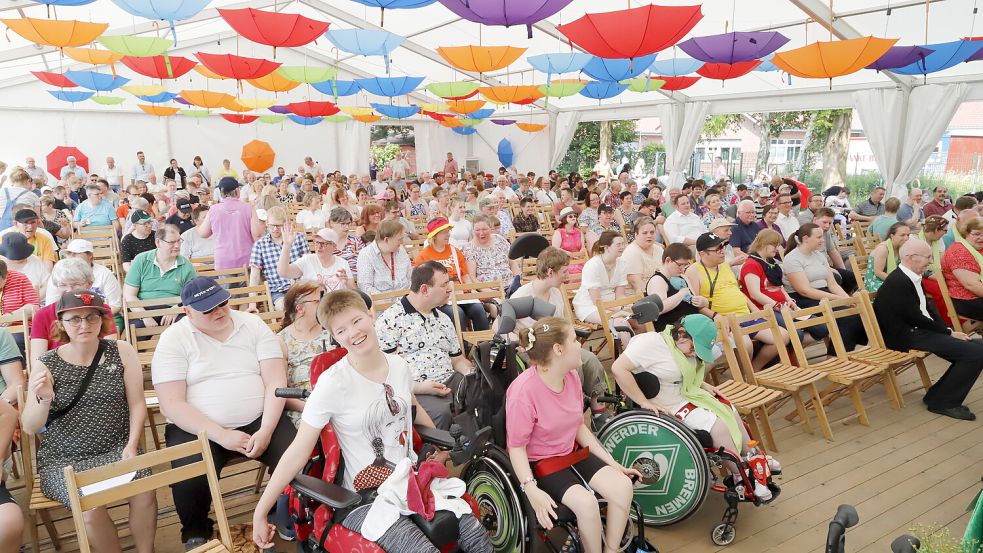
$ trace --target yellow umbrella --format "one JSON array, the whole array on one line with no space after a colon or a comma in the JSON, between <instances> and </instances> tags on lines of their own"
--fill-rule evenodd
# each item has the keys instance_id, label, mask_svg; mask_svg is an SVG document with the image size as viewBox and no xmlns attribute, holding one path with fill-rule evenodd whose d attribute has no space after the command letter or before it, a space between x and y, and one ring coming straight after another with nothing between
<instances>
[{"instance_id":1,"label":"yellow umbrella","mask_svg":"<svg viewBox=\"0 0 983 553\"><path fill-rule=\"evenodd\" d=\"M437 52L454 67L466 71L471 71L480 73L502 69L515 62L527 49L508 46L471 46L447 47L438 47Z\"/></svg>"}]
</instances>

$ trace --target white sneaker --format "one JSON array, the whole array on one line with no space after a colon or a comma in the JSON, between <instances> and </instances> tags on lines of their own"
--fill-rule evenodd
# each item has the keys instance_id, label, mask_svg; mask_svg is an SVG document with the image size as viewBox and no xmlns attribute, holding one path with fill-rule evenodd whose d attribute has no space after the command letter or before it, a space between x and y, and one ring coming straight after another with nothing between
<instances>
[{"instance_id":1,"label":"white sneaker","mask_svg":"<svg viewBox=\"0 0 983 553\"><path fill-rule=\"evenodd\" d=\"M754 484L754 490L755 496L759 499L763 501L768 501L772 499L773 495L771 491L768 487L763 485L755 479Z\"/></svg>"},{"instance_id":2,"label":"white sneaker","mask_svg":"<svg viewBox=\"0 0 983 553\"><path fill-rule=\"evenodd\" d=\"M782 468L780 462L775 459L770 455L766 455L766 459L770 470L772 474L781 474Z\"/></svg>"}]
</instances>

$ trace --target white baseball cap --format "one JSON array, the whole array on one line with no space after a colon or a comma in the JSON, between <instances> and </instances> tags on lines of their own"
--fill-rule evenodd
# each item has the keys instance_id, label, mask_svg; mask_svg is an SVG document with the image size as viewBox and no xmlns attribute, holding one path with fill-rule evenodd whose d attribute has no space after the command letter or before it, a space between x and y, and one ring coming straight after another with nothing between
<instances>
[{"instance_id":1,"label":"white baseball cap","mask_svg":"<svg viewBox=\"0 0 983 553\"><path fill-rule=\"evenodd\" d=\"M74 239L68 243L67 248L66 248L68 252L79 254L80 253L90 253L94 252L92 243L90 241L82 239Z\"/></svg>"}]
</instances>

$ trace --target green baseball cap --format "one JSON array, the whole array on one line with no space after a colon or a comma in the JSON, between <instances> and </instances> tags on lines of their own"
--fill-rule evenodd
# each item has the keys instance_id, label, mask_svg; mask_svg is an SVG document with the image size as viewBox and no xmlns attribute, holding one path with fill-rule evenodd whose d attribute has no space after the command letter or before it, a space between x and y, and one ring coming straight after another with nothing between
<instances>
[{"instance_id":1,"label":"green baseball cap","mask_svg":"<svg viewBox=\"0 0 983 553\"><path fill-rule=\"evenodd\" d=\"M683 327L693 340L695 349L697 356L705 362L710 363L714 361L715 357L713 353L713 348L717 341L718 333L717 328L712 319L702 314L691 314L682 318L680 322Z\"/></svg>"}]
</instances>

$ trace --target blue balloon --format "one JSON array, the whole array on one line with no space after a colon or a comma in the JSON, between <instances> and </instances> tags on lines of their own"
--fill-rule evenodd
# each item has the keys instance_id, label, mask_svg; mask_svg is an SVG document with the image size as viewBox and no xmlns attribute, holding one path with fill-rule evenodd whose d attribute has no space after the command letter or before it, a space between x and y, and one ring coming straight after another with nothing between
<instances>
[{"instance_id":1,"label":"blue balloon","mask_svg":"<svg viewBox=\"0 0 983 553\"><path fill-rule=\"evenodd\" d=\"M594 57L583 67L583 72L593 78L602 81L619 81L636 77L649 69L656 58L656 53L631 59L613 59Z\"/></svg>"},{"instance_id":2,"label":"blue balloon","mask_svg":"<svg viewBox=\"0 0 983 553\"><path fill-rule=\"evenodd\" d=\"M319 123L323 120L323 117L305 117L294 114L286 114L292 121L301 125L308 126L315 125Z\"/></svg>"},{"instance_id":3,"label":"blue balloon","mask_svg":"<svg viewBox=\"0 0 983 553\"><path fill-rule=\"evenodd\" d=\"M166 91L155 95L136 96L143 101L153 103L161 103L171 101L175 99L180 94L167 92Z\"/></svg>"},{"instance_id":4,"label":"blue balloon","mask_svg":"<svg viewBox=\"0 0 983 553\"><path fill-rule=\"evenodd\" d=\"M325 32L325 37L339 49L346 52L358 55L371 56L375 55L384 57L387 74L389 70L389 54L403 43L404 37L385 31L366 30L362 29L342 29L338 30L329 30Z\"/></svg>"},{"instance_id":5,"label":"blue balloon","mask_svg":"<svg viewBox=\"0 0 983 553\"><path fill-rule=\"evenodd\" d=\"M354 81L340 80L329 80L311 84L315 89L327 95L340 97L354 95L363 89Z\"/></svg>"},{"instance_id":6,"label":"blue balloon","mask_svg":"<svg viewBox=\"0 0 983 553\"><path fill-rule=\"evenodd\" d=\"M119 7L130 14L152 20L163 20L168 21L176 46L176 32L174 22L190 18L197 15L211 0L111 0Z\"/></svg>"},{"instance_id":7,"label":"blue balloon","mask_svg":"<svg viewBox=\"0 0 983 553\"><path fill-rule=\"evenodd\" d=\"M360 4L371 7L377 7L385 9L413 9L427 6L436 2L438 0L352 0Z\"/></svg>"},{"instance_id":8,"label":"blue balloon","mask_svg":"<svg viewBox=\"0 0 983 553\"><path fill-rule=\"evenodd\" d=\"M935 51L925 56L924 60L917 61L903 67L889 70L895 73L909 75L921 75L941 71L963 62L979 52L983 46L983 42L963 40L950 42L924 45L924 47Z\"/></svg>"},{"instance_id":9,"label":"blue balloon","mask_svg":"<svg viewBox=\"0 0 983 553\"><path fill-rule=\"evenodd\" d=\"M559 74L580 71L594 57L589 54L573 52L575 53L557 53L541 54L527 57L527 62L535 69L543 73L550 74Z\"/></svg>"},{"instance_id":10,"label":"blue balloon","mask_svg":"<svg viewBox=\"0 0 983 553\"><path fill-rule=\"evenodd\" d=\"M48 90L49 94L62 101L74 103L84 101L94 95L94 92L88 91L75 91L53 90Z\"/></svg>"},{"instance_id":11,"label":"blue balloon","mask_svg":"<svg viewBox=\"0 0 983 553\"><path fill-rule=\"evenodd\" d=\"M424 77L407 77L375 77L354 80L362 89L371 94L379 96L390 97L398 96L406 94L416 89L423 81Z\"/></svg>"},{"instance_id":12,"label":"blue balloon","mask_svg":"<svg viewBox=\"0 0 983 553\"><path fill-rule=\"evenodd\" d=\"M497 153L500 163L507 168L513 166L514 156L514 151L511 142L507 139L502 138L497 147Z\"/></svg>"},{"instance_id":13,"label":"blue balloon","mask_svg":"<svg viewBox=\"0 0 983 553\"><path fill-rule=\"evenodd\" d=\"M95 91L110 91L127 83L131 80L125 77L91 71L66 71L64 74L67 78L81 87Z\"/></svg>"},{"instance_id":14,"label":"blue balloon","mask_svg":"<svg viewBox=\"0 0 983 553\"><path fill-rule=\"evenodd\" d=\"M694 73L704 65L704 62L690 58L672 58L663 60L657 60L652 63L650 69L654 74L664 76L679 76L688 75Z\"/></svg>"},{"instance_id":15,"label":"blue balloon","mask_svg":"<svg viewBox=\"0 0 983 553\"><path fill-rule=\"evenodd\" d=\"M398 119L407 118L417 114L420 109L418 106L398 106L376 103L369 104L380 114L387 117Z\"/></svg>"},{"instance_id":16,"label":"blue balloon","mask_svg":"<svg viewBox=\"0 0 983 553\"><path fill-rule=\"evenodd\" d=\"M477 133L477 129L474 127L460 126L462 127L453 127L451 130L457 134L465 136Z\"/></svg>"},{"instance_id":17,"label":"blue balloon","mask_svg":"<svg viewBox=\"0 0 983 553\"><path fill-rule=\"evenodd\" d=\"M484 119L494 114L495 110L494 108L484 108L471 113L467 114L467 117L473 119Z\"/></svg>"},{"instance_id":18,"label":"blue balloon","mask_svg":"<svg viewBox=\"0 0 983 553\"><path fill-rule=\"evenodd\" d=\"M617 96L629 88L629 85L616 82L606 81L589 81L579 93L585 97L599 100L611 98Z\"/></svg>"}]
</instances>

